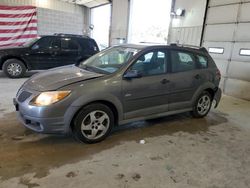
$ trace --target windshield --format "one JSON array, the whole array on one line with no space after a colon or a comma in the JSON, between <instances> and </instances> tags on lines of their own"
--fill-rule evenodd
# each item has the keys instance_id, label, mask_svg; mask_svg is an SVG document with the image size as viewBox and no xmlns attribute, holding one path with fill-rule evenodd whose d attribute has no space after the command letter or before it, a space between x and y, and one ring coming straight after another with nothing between
<instances>
[{"instance_id":1,"label":"windshield","mask_svg":"<svg viewBox=\"0 0 250 188\"><path fill-rule=\"evenodd\" d=\"M85 69L92 70L90 71L98 72L106 74L110 74L115 72L125 64L127 63L129 59L135 55L138 51L138 49L122 47L114 47L103 51L93 56L85 61L81 63L80 63L79 67Z\"/></svg>"},{"instance_id":2,"label":"windshield","mask_svg":"<svg viewBox=\"0 0 250 188\"><path fill-rule=\"evenodd\" d=\"M28 41L21 46L27 47L31 46L33 44L39 39L41 38L39 37L35 38L34 38Z\"/></svg>"}]
</instances>

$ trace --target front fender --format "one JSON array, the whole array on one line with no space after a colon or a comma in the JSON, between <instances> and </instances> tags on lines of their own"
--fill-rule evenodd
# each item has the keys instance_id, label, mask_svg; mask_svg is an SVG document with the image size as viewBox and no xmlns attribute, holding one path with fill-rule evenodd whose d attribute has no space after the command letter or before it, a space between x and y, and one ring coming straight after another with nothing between
<instances>
[{"instance_id":1,"label":"front fender","mask_svg":"<svg viewBox=\"0 0 250 188\"><path fill-rule=\"evenodd\" d=\"M88 95L84 95L76 99L70 106L67 110L64 116L65 118L65 124L69 126L66 127L70 127L71 122L73 119L75 115L82 107L87 105L88 104L98 101L103 101L108 102L114 105L117 110L118 114L118 121L119 123L122 119L123 121L123 110L122 105L119 99L115 96L107 93L98 95L95 93L96 94Z\"/></svg>"}]
</instances>

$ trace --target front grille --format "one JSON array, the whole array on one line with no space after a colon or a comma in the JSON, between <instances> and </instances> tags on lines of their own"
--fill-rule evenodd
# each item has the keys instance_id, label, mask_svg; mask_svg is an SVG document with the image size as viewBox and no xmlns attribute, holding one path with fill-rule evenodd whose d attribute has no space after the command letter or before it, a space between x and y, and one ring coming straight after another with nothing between
<instances>
[{"instance_id":1,"label":"front grille","mask_svg":"<svg viewBox=\"0 0 250 188\"><path fill-rule=\"evenodd\" d=\"M33 94L27 91L22 91L18 97L19 98L17 98L19 102L23 102Z\"/></svg>"}]
</instances>

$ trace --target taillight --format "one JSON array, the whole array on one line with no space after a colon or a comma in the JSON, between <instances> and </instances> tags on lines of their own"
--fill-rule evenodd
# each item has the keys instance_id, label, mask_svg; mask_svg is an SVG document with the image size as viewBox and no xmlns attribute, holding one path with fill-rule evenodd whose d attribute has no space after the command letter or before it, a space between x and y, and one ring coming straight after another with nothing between
<instances>
[{"instance_id":1,"label":"taillight","mask_svg":"<svg viewBox=\"0 0 250 188\"><path fill-rule=\"evenodd\" d=\"M216 79L219 80L221 79L221 74L218 68L216 71Z\"/></svg>"}]
</instances>

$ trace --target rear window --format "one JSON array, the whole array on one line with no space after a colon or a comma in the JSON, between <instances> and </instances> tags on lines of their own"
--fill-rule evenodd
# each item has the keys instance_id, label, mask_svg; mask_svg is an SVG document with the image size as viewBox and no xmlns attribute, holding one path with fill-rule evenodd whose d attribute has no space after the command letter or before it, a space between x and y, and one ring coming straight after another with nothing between
<instances>
[{"instance_id":1,"label":"rear window","mask_svg":"<svg viewBox=\"0 0 250 188\"><path fill-rule=\"evenodd\" d=\"M91 39L80 39L82 40L78 40L81 46L84 50L86 52L90 54L95 54L93 53L99 52L99 49L95 41Z\"/></svg>"},{"instance_id":2,"label":"rear window","mask_svg":"<svg viewBox=\"0 0 250 188\"><path fill-rule=\"evenodd\" d=\"M199 68L207 68L208 66L208 62L207 57L201 55L197 55L198 65Z\"/></svg>"},{"instance_id":3,"label":"rear window","mask_svg":"<svg viewBox=\"0 0 250 188\"><path fill-rule=\"evenodd\" d=\"M98 47L95 41L91 40L88 40L88 45L90 49L94 51L98 51Z\"/></svg>"}]
</instances>

